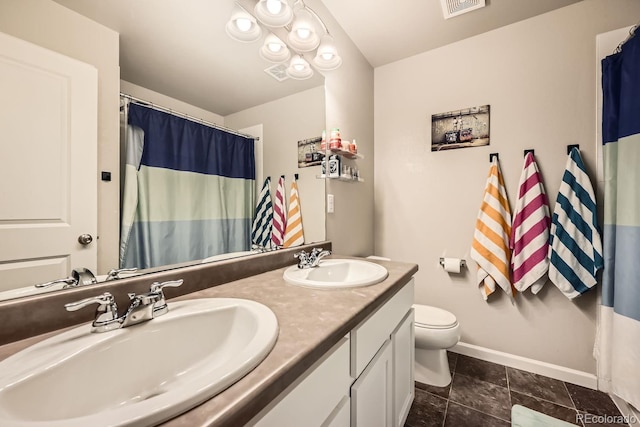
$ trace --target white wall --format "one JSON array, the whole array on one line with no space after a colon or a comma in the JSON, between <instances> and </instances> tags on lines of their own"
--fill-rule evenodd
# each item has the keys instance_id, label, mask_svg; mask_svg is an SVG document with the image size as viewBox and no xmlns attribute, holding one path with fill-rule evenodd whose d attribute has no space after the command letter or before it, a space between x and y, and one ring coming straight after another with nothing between
<instances>
[{"instance_id":1,"label":"white wall","mask_svg":"<svg viewBox=\"0 0 640 427\"><path fill-rule=\"evenodd\" d=\"M112 182L103 182L96 177L98 192L98 261L98 274L102 274L118 265L119 216L119 157L118 148L119 134L118 127L119 53L119 35L114 31L65 8L51 0L1 0L0 5L0 31L95 66L98 70L98 171L112 171Z\"/></svg>"},{"instance_id":2,"label":"white wall","mask_svg":"<svg viewBox=\"0 0 640 427\"><path fill-rule=\"evenodd\" d=\"M288 204L290 186L295 174L299 174L298 186L305 239L305 244L325 240L324 194L325 190L324 180L315 178L320 174L320 166L298 168L298 156L297 141L320 136L325 122L325 99L323 86L314 88L245 110L225 117L224 124L228 128L239 129L259 124L263 124L263 176L271 176L271 194L274 199L279 176L285 174L286 192L285 196Z\"/></svg>"},{"instance_id":3,"label":"white wall","mask_svg":"<svg viewBox=\"0 0 640 427\"><path fill-rule=\"evenodd\" d=\"M356 139L359 152L366 157L362 160L352 161L351 165L358 168L364 182L354 183L327 179L327 194L334 194L335 212L326 214L327 239L331 240L334 253L345 255L364 256L373 254L374 237L373 220L373 187L374 143L373 120L373 69L361 53L320 1L309 0L305 2L322 17L334 38L344 63L336 70L325 72L326 114L326 129L339 128L344 139Z\"/></svg>"},{"instance_id":4,"label":"white wall","mask_svg":"<svg viewBox=\"0 0 640 427\"><path fill-rule=\"evenodd\" d=\"M640 14L640 2L627 0L597 0L587 0L570 6L375 69L375 253L398 260L418 263L420 269L416 277L416 302L442 307L456 314L461 324L463 342L595 374L595 364L592 354L596 321L596 291L571 302L549 282L537 296L526 293L518 295L514 303L499 291L484 302L475 284L475 264L469 259L469 249L489 165L489 152L498 152L511 204L515 201L517 184L522 168L524 149L534 149L553 206L565 164L567 144L579 144L595 186L595 128L595 34L636 23ZM432 114L486 104L491 104L490 146L431 153L430 148L430 118ZM467 258L470 270L460 277L448 276L437 263L440 256Z\"/></svg>"}]
</instances>

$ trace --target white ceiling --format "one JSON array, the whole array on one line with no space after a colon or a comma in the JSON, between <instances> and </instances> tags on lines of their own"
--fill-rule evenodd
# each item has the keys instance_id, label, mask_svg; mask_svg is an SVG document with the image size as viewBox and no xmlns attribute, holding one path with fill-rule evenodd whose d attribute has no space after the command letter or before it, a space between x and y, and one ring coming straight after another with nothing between
<instances>
[{"instance_id":1,"label":"white ceiling","mask_svg":"<svg viewBox=\"0 0 640 427\"><path fill-rule=\"evenodd\" d=\"M318 72L311 80L303 81L287 80L280 83L262 71L272 64L261 59L257 51L262 42L242 43L231 40L223 29L234 7L234 0L53 0L120 33L120 63L122 79L224 116L322 84L324 79ZM448 20L444 20L439 0L321 0L326 7L373 67L395 61L580 1L576 0L487 0L486 7Z\"/></svg>"}]
</instances>

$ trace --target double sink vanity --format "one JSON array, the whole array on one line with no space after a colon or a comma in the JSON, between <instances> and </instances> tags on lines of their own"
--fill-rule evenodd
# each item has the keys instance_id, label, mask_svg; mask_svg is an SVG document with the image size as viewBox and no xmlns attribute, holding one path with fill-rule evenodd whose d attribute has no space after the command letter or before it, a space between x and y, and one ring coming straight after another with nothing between
<instances>
[{"instance_id":1,"label":"double sink vanity","mask_svg":"<svg viewBox=\"0 0 640 427\"><path fill-rule=\"evenodd\" d=\"M167 288L168 310L153 310L158 316L130 327L121 326L104 332L92 332L93 309L86 308L68 313L71 323L55 329L42 327L17 333L36 335L4 344L0 351L0 425L21 427L106 425L121 426L161 425L170 427L255 425L260 426L403 426L413 399L413 276L417 270L416 264L366 260L333 256L321 260L316 267L301 269L293 265L295 249L161 272L65 293L64 304L109 292L133 291L148 299L150 282L185 279L181 287ZM35 296L30 300L4 304L10 313L37 307L45 296ZM6 315L0 305L0 323Z\"/></svg>"}]
</instances>

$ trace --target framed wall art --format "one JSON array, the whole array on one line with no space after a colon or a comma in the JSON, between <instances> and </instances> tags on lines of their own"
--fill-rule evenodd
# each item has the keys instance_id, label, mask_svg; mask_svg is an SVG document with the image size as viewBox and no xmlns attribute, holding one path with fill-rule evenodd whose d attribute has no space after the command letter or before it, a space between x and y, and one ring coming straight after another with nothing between
<instances>
[{"instance_id":1,"label":"framed wall art","mask_svg":"<svg viewBox=\"0 0 640 427\"><path fill-rule=\"evenodd\" d=\"M490 105L482 105L484 106L473 107L431 115L432 130L431 134L431 151L439 151L451 149L484 146L490 144L489 132L490 112Z\"/></svg>"}]
</instances>

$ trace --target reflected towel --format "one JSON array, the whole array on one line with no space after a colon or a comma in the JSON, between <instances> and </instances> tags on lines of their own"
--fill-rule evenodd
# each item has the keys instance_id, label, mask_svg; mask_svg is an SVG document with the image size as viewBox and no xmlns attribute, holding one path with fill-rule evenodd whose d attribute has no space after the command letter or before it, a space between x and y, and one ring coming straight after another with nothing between
<instances>
[{"instance_id":1,"label":"reflected towel","mask_svg":"<svg viewBox=\"0 0 640 427\"><path fill-rule=\"evenodd\" d=\"M512 296L516 293L511 284L509 272L511 252L509 246L509 240L511 228L511 215L506 191L497 158L493 158L486 185L482 204L477 218L471 252L471 257L478 265L477 282L482 296L486 301L490 294L496 290L496 284L502 288L508 295Z\"/></svg>"},{"instance_id":2,"label":"reflected towel","mask_svg":"<svg viewBox=\"0 0 640 427\"><path fill-rule=\"evenodd\" d=\"M272 202L270 192L270 177L267 177L265 180L258 198L252 227L252 244L264 248L270 248L273 216Z\"/></svg>"},{"instance_id":3,"label":"reflected towel","mask_svg":"<svg viewBox=\"0 0 640 427\"><path fill-rule=\"evenodd\" d=\"M526 153L524 167L520 178L518 198L516 202L510 240L510 247L512 251L511 263L513 284L518 291L522 292L531 287L532 293L537 294L546 282L549 265L548 257L550 218L547 197L535 159L532 153Z\"/></svg>"},{"instance_id":4,"label":"reflected towel","mask_svg":"<svg viewBox=\"0 0 640 427\"><path fill-rule=\"evenodd\" d=\"M597 223L596 201L593 189L578 149L573 147L568 158L562 182L558 194L552 218L549 253L550 262L549 273L550 280L571 300L587 291L596 284L596 272L603 267L602 244Z\"/></svg>"},{"instance_id":5,"label":"reflected towel","mask_svg":"<svg viewBox=\"0 0 640 427\"><path fill-rule=\"evenodd\" d=\"M279 179L275 197L274 208L274 212L272 224L272 232L271 237L272 245L276 248L281 248L284 243L284 234L286 227L286 216L285 193L285 179L283 175Z\"/></svg>"},{"instance_id":6,"label":"reflected towel","mask_svg":"<svg viewBox=\"0 0 640 427\"><path fill-rule=\"evenodd\" d=\"M294 180L291 185L288 213L283 247L289 247L302 245L304 242L304 235L302 222L301 211L298 189L296 180Z\"/></svg>"}]
</instances>

